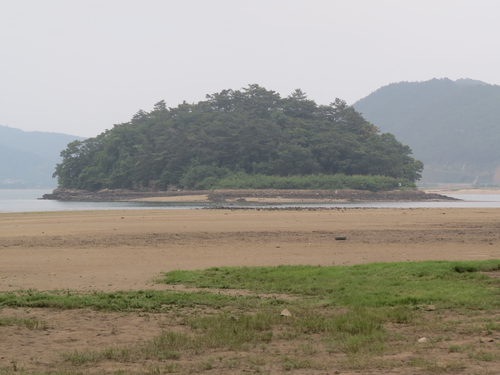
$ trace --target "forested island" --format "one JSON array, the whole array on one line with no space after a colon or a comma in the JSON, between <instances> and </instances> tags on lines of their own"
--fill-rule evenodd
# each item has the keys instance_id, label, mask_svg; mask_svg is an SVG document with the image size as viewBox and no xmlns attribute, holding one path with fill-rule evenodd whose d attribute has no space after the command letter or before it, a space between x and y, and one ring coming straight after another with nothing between
<instances>
[{"instance_id":1,"label":"forested island","mask_svg":"<svg viewBox=\"0 0 500 375\"><path fill-rule=\"evenodd\" d=\"M62 162L57 165L54 175L60 188L93 191L104 189L124 189L158 191L177 189L206 190L217 189L356 189L376 191L415 187L415 183L421 176L423 162L413 159L410 147L401 143L390 133L380 133L378 128L366 121L355 109L339 98L329 105L318 105L298 89L284 99L277 93L254 84L240 90L226 90L206 96L206 100L191 104L185 102L174 108L169 108L164 101L157 102L149 113L140 109L129 122L116 125L96 137L72 142L61 152Z\"/></svg>"}]
</instances>

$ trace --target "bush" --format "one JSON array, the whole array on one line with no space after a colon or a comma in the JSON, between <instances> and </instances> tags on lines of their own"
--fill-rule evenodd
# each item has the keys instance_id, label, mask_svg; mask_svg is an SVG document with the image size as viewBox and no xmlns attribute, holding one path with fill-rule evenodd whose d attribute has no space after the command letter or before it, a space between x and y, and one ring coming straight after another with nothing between
<instances>
[{"instance_id":1,"label":"bush","mask_svg":"<svg viewBox=\"0 0 500 375\"><path fill-rule=\"evenodd\" d=\"M382 176L363 176L359 175L349 176L343 174L327 175L322 174L299 176L299 175L283 177L283 176L250 175L243 173L230 174L214 183L214 180L210 180L211 189L298 189L305 190L310 189L331 190L350 189L376 191L392 190L400 188L416 188L415 184L411 181Z\"/></svg>"}]
</instances>

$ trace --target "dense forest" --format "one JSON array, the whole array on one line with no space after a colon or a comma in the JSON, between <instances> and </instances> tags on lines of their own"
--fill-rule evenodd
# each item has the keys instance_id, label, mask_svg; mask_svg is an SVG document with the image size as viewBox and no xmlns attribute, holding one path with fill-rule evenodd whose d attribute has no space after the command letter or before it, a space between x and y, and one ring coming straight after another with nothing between
<instances>
[{"instance_id":1,"label":"dense forest","mask_svg":"<svg viewBox=\"0 0 500 375\"><path fill-rule=\"evenodd\" d=\"M425 166L421 183L473 183L494 186L500 184L500 86L469 79L451 80L446 78L420 82L400 82L383 87L353 105L365 118L383 131L392 133L402 142L410 145L416 158L423 161Z\"/></svg>"},{"instance_id":2,"label":"dense forest","mask_svg":"<svg viewBox=\"0 0 500 375\"><path fill-rule=\"evenodd\" d=\"M380 134L378 128L368 122L344 101L337 99L330 105L318 105L298 89L285 98L258 85L251 85L240 90L226 90L206 96L206 100L191 104L185 102L174 108L168 108L164 101L157 102L149 113L140 109L129 122L117 125L94 138L70 143L61 153L63 160L57 166L54 174L61 188L93 190L118 188L164 190L169 188L210 189L228 185L227 181L241 181L246 179L264 181L264 187L270 176L277 178L290 188L318 187L300 183L293 185L290 181L306 181L310 176L320 180L332 175L356 175L385 176L384 187L411 186L421 177L423 163L411 157L411 149L388 133Z\"/></svg>"}]
</instances>

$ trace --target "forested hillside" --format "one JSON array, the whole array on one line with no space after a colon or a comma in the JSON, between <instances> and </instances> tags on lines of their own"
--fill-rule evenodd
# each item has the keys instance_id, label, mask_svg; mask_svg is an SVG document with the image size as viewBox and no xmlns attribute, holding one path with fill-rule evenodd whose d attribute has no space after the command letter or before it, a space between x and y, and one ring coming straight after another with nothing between
<instances>
[{"instance_id":1,"label":"forested hillside","mask_svg":"<svg viewBox=\"0 0 500 375\"><path fill-rule=\"evenodd\" d=\"M159 101L151 112L139 111L130 122L121 124L93 138L71 143L61 154L63 161L57 165L55 173L62 188L96 190L105 188L152 189L164 190L170 187L194 189L209 189L219 187L229 179L241 181L251 175L253 180L263 181L262 187L270 183L266 176L315 176L340 174L349 175L378 175L390 178L392 187L402 184L408 186L420 178L422 163L412 158L410 148L402 144L391 134L382 134L351 107L339 99L327 106L319 106L299 89L286 98L257 85L252 85L241 90L226 90L207 96L205 101L193 104L183 103L174 108L168 108L165 102ZM276 183L299 188L281 180Z\"/></svg>"},{"instance_id":2,"label":"forested hillside","mask_svg":"<svg viewBox=\"0 0 500 375\"><path fill-rule=\"evenodd\" d=\"M56 186L56 181L51 177L54 171L55 165L61 161L60 152L71 142L75 140L82 140L85 138L58 133L40 132L26 132L22 130L0 125L0 188L31 188L36 187L51 188Z\"/></svg>"},{"instance_id":3,"label":"forested hillside","mask_svg":"<svg viewBox=\"0 0 500 375\"><path fill-rule=\"evenodd\" d=\"M425 165L422 182L475 183L479 185L491 185L500 184L500 86L487 84L483 82L467 79L454 81L447 79L435 79L425 82L404 82L391 84L381 88L353 105L365 118L383 131L393 133L401 141L411 147L416 158L423 161Z\"/></svg>"}]
</instances>

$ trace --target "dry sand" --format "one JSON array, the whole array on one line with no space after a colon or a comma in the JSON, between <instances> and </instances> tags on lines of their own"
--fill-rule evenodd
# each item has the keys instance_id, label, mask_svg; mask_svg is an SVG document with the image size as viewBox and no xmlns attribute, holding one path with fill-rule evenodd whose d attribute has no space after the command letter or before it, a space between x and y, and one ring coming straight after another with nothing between
<instances>
[{"instance_id":1,"label":"dry sand","mask_svg":"<svg viewBox=\"0 0 500 375\"><path fill-rule=\"evenodd\" d=\"M0 291L33 288L40 290L68 289L81 290L124 290L165 287L161 285L153 285L153 280L162 272L177 269L199 269L216 266L307 264L327 266L376 262L426 260L484 259L500 257L500 209L434 209L365 209L293 211L235 210L140 210L1 214L0 219ZM335 241L334 236L347 235L347 241Z\"/></svg>"}]
</instances>

